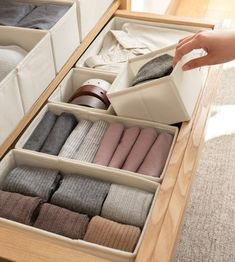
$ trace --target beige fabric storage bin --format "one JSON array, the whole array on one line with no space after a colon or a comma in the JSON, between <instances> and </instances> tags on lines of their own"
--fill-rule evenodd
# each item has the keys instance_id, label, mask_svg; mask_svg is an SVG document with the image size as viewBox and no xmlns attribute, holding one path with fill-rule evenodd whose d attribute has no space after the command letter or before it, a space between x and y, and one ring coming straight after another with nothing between
<instances>
[{"instance_id":1,"label":"beige fabric storage bin","mask_svg":"<svg viewBox=\"0 0 235 262\"><path fill-rule=\"evenodd\" d=\"M117 78L109 92L107 94L116 113L119 116L141 119L168 124L172 124L189 120L191 117L205 79L205 69L201 69L201 68L188 71L183 71L182 66L185 62L193 58L201 55L201 51L192 52L181 59L181 60L175 67L170 75L157 79L150 80L130 87L131 82L138 71L144 64L156 57L167 54L174 56L175 46L171 46L161 50L153 52L144 56L138 57L130 60L123 71Z\"/></svg>"},{"instance_id":2,"label":"beige fabric storage bin","mask_svg":"<svg viewBox=\"0 0 235 262\"><path fill-rule=\"evenodd\" d=\"M147 127L151 127L155 128L158 134L165 131L173 135L173 139L171 147L163 170L160 177L155 177L144 175L139 173L131 172L126 170L109 167L104 166L103 169L108 170L111 172L115 172L120 174L125 174L137 177L140 177L157 182L161 182L164 177L165 172L172 152L175 144L178 132L178 128L176 127L152 122L144 120L139 120L128 118L119 117L106 114L101 114L96 112L92 112L88 110L80 109L60 104L62 105L50 103L44 107L38 115L32 122L26 130L18 141L15 147L18 149L22 149L30 136L47 111L50 111L58 115L64 112L72 113L77 119L85 119L89 120L93 122L97 120L103 120L109 123L122 123L126 127L137 126L141 128ZM96 164L83 162L84 163L90 166L95 166L93 167L101 166ZM69 162L74 163L81 162L74 159L70 159ZM45 155L44 153L38 152L39 155Z\"/></svg>"},{"instance_id":3,"label":"beige fabric storage bin","mask_svg":"<svg viewBox=\"0 0 235 262\"><path fill-rule=\"evenodd\" d=\"M112 109L111 104L107 110L99 109L95 109L87 107L77 105L73 104L67 102L70 98L82 84L86 81L90 79L101 79L106 81L112 84L116 77L116 74L89 69L83 68L74 68L70 70L70 71L61 82L56 89L49 98L48 100L49 102L60 103L65 104L71 107L79 108L83 108L88 110L95 111L102 113L114 114L113 107Z\"/></svg>"},{"instance_id":4,"label":"beige fabric storage bin","mask_svg":"<svg viewBox=\"0 0 235 262\"><path fill-rule=\"evenodd\" d=\"M11 132L12 132L24 115L24 112L18 84L17 77L17 71L13 69L0 83L0 121L1 125L0 130L0 146Z\"/></svg>"},{"instance_id":5,"label":"beige fabric storage bin","mask_svg":"<svg viewBox=\"0 0 235 262\"><path fill-rule=\"evenodd\" d=\"M120 175L120 173L102 168L98 166L90 166L80 163L73 163L60 159L56 157L44 156L24 150L11 150L3 159L0 163L0 188L4 179L11 170L17 166L24 165L35 167L47 168L59 170L63 173L71 173L85 176L113 183L137 188L153 194L154 195L151 206L138 242L133 253L123 251L106 247L81 240L75 240L42 230L2 218L0 218L0 226L7 225L16 230L21 229L46 241L52 241L55 243L69 246L76 249L101 257L115 261L132 261L135 257L139 248L145 232L146 227L152 212L153 206L158 196L160 185L156 183L140 178L131 176L127 174Z\"/></svg>"},{"instance_id":6,"label":"beige fabric storage bin","mask_svg":"<svg viewBox=\"0 0 235 262\"><path fill-rule=\"evenodd\" d=\"M22 28L8 27L2 26L0 29L0 33L1 37L0 44L3 45L17 45L25 49L28 53L16 68L19 84L20 92L25 113L29 110L34 103L48 86L55 76L55 69L51 45L50 36L47 32Z\"/></svg>"}]
</instances>

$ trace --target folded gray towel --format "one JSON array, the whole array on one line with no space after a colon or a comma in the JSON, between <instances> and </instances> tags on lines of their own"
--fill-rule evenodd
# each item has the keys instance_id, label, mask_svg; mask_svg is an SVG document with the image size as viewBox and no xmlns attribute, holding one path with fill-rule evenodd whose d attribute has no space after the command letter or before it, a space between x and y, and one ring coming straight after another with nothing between
<instances>
[{"instance_id":1,"label":"folded gray towel","mask_svg":"<svg viewBox=\"0 0 235 262\"><path fill-rule=\"evenodd\" d=\"M125 186L121 185L111 184L110 190L106 199L103 205L101 216L121 223L132 225L140 227L143 227L150 207L152 202L153 194L143 191L139 189Z\"/></svg>"},{"instance_id":2,"label":"folded gray towel","mask_svg":"<svg viewBox=\"0 0 235 262\"><path fill-rule=\"evenodd\" d=\"M58 183L61 178L58 171L49 169L33 167L24 166L20 166L13 169L6 177L3 182L2 187L3 190L13 192L20 193L24 195L33 196L37 196L41 198L46 201L48 201L51 195L56 189L58 187Z\"/></svg>"},{"instance_id":3,"label":"folded gray towel","mask_svg":"<svg viewBox=\"0 0 235 262\"><path fill-rule=\"evenodd\" d=\"M173 70L172 63L173 57L167 54L165 54L151 60L142 66L135 77L132 81L131 86L133 86L146 81L154 79L157 79L168 75L171 74L172 70Z\"/></svg>"},{"instance_id":4,"label":"folded gray towel","mask_svg":"<svg viewBox=\"0 0 235 262\"><path fill-rule=\"evenodd\" d=\"M54 194L51 199L51 203L80 213L87 214L91 217L97 215L99 215L101 211L102 205L109 191L110 185L109 183L87 177L82 176L73 174L65 174L61 184L57 191Z\"/></svg>"},{"instance_id":5,"label":"folded gray towel","mask_svg":"<svg viewBox=\"0 0 235 262\"><path fill-rule=\"evenodd\" d=\"M50 132L54 125L58 117L57 115L49 111L43 116L43 117L40 122L35 129L25 144L23 148L35 151L40 151L41 148Z\"/></svg>"},{"instance_id":6,"label":"folded gray towel","mask_svg":"<svg viewBox=\"0 0 235 262\"><path fill-rule=\"evenodd\" d=\"M30 13L21 20L16 26L20 27L24 27L37 29L48 30L56 24L64 15L68 10L71 6L69 5L58 5L44 4L46 5L41 5L37 7Z\"/></svg>"}]
</instances>

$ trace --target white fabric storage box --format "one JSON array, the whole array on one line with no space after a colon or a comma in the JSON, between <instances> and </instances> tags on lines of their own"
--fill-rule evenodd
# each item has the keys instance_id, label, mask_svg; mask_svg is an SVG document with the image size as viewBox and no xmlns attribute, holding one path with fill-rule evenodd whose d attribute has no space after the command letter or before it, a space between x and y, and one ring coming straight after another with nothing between
<instances>
[{"instance_id":1,"label":"white fabric storage box","mask_svg":"<svg viewBox=\"0 0 235 262\"><path fill-rule=\"evenodd\" d=\"M0 121L1 125L0 130L0 145L2 144L7 137L14 129L17 125L19 121L23 118L24 114L24 112L18 84L17 77L17 71L13 69L0 83Z\"/></svg>"},{"instance_id":2,"label":"white fabric storage box","mask_svg":"<svg viewBox=\"0 0 235 262\"><path fill-rule=\"evenodd\" d=\"M49 98L48 101L50 102L67 104L69 106L77 108L81 108L81 107L88 110L95 111L102 113L114 114L113 107L112 109L111 104L107 110L90 108L73 104L67 102L70 98L82 84L86 81L90 79L101 79L106 81L112 84L115 78L116 78L116 74L89 69L83 68L74 68L70 70L70 71L61 82L56 89Z\"/></svg>"},{"instance_id":3,"label":"white fabric storage box","mask_svg":"<svg viewBox=\"0 0 235 262\"><path fill-rule=\"evenodd\" d=\"M17 45L27 51L28 53L20 63L16 67L18 77L20 92L25 113L27 112L55 77L55 69L51 45L50 36L47 32L22 28L0 26L0 33L1 37L0 44L3 45Z\"/></svg>"},{"instance_id":4,"label":"white fabric storage box","mask_svg":"<svg viewBox=\"0 0 235 262\"><path fill-rule=\"evenodd\" d=\"M136 255L144 235L146 227L150 217L153 206L158 196L160 185L157 183L140 178L131 176L124 174L121 176L113 170L111 172L107 169L81 164L83 163L73 163L57 158L59 157L44 156L24 150L18 150L14 149L9 152L2 160L0 163L0 190L4 179L11 170L15 167L25 165L33 167L37 167L55 169L67 174L71 173L85 176L113 183L137 188L153 194L153 198L151 206L139 239L133 253L110 248L80 240L75 240L39 229L2 218L0 218L0 226L7 225L16 230L21 229L32 234L44 239L44 241L52 241L57 244L63 244L82 251L114 261L132 261Z\"/></svg>"},{"instance_id":5,"label":"white fabric storage box","mask_svg":"<svg viewBox=\"0 0 235 262\"><path fill-rule=\"evenodd\" d=\"M164 177L165 172L176 141L177 136L178 132L178 128L174 126L170 126L153 122L128 118L119 117L111 115L98 113L96 112L92 112L88 110L75 108L60 104L49 103L43 108L37 116L32 122L26 130L18 141L15 147L18 149L22 149L32 133L47 111L50 111L58 115L59 115L63 112L67 112L72 114L78 119L85 119L89 120L93 122L97 120L103 120L109 123L123 123L124 127L128 127L137 126L141 128L147 127L151 127L155 128L158 134L162 133L164 131L172 135L173 135L173 139L171 147L163 170L160 177L155 177L144 175L139 173L131 172L126 170L109 167L104 166L103 169L111 170L120 174L126 174L134 176L140 177L151 180L157 182L161 182ZM101 166L96 164L91 163L87 163L87 165L94 166ZM83 162L77 160L71 159L70 162ZM46 155L43 153L39 152L37 153L41 155ZM65 158L59 157L63 159Z\"/></svg>"},{"instance_id":6,"label":"white fabric storage box","mask_svg":"<svg viewBox=\"0 0 235 262\"><path fill-rule=\"evenodd\" d=\"M182 70L182 65L187 61L202 54L197 51L190 53L182 58L181 60L175 67L170 75L157 79L150 80L131 87L131 82L138 71L144 64L156 57L167 54L174 56L175 46L171 46L161 50L153 52L144 56L138 57L130 60L123 71L117 78L107 95L117 115L141 119L168 124L172 124L189 120L191 117L198 98L200 93L201 88L205 79L203 69L199 68L193 70L185 71Z\"/></svg>"}]
</instances>

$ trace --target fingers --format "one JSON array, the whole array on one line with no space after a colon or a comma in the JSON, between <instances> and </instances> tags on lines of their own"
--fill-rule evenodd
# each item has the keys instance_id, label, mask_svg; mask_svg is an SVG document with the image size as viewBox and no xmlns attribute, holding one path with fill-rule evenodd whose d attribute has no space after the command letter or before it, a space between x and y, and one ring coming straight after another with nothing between
<instances>
[{"instance_id":1,"label":"fingers","mask_svg":"<svg viewBox=\"0 0 235 262\"><path fill-rule=\"evenodd\" d=\"M197 68L202 66L209 65L210 63L210 56L208 55L207 55L197 58L191 60L183 65L182 69L184 70L182 71L185 71Z\"/></svg>"}]
</instances>

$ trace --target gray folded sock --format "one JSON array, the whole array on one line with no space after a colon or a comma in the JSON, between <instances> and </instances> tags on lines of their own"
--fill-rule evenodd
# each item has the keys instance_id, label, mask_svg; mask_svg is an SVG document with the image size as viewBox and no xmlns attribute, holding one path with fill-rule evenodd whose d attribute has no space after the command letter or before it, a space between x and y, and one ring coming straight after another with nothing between
<instances>
[{"instance_id":1,"label":"gray folded sock","mask_svg":"<svg viewBox=\"0 0 235 262\"><path fill-rule=\"evenodd\" d=\"M151 60L142 66L135 77L132 81L131 86L133 86L146 81L154 79L157 79L168 75L171 74L171 73L173 69L172 65L172 61L173 57L167 54L165 54Z\"/></svg>"},{"instance_id":2,"label":"gray folded sock","mask_svg":"<svg viewBox=\"0 0 235 262\"><path fill-rule=\"evenodd\" d=\"M44 4L46 5L41 5L37 7L30 13L19 22L16 26L20 27L24 27L38 29L48 30L56 24L63 16L68 10L70 7L70 5L58 5Z\"/></svg>"},{"instance_id":3,"label":"gray folded sock","mask_svg":"<svg viewBox=\"0 0 235 262\"><path fill-rule=\"evenodd\" d=\"M49 134L47 138L40 151L41 152L53 155L57 155L60 151L66 140L70 134L77 124L77 121L74 115L67 113L63 112L57 119L55 124Z\"/></svg>"},{"instance_id":4,"label":"gray folded sock","mask_svg":"<svg viewBox=\"0 0 235 262\"><path fill-rule=\"evenodd\" d=\"M104 121L100 120L98 120L93 124L88 133L84 139L80 147L76 153L73 158L78 160L88 162L92 162L97 152L101 141L106 130L108 126L108 123Z\"/></svg>"},{"instance_id":5,"label":"gray folded sock","mask_svg":"<svg viewBox=\"0 0 235 262\"><path fill-rule=\"evenodd\" d=\"M61 184L57 191L54 193L51 199L51 203L83 214L87 214L91 217L97 215L99 215L101 211L102 205L109 191L110 183L78 175L72 174L65 174Z\"/></svg>"},{"instance_id":6,"label":"gray folded sock","mask_svg":"<svg viewBox=\"0 0 235 262\"><path fill-rule=\"evenodd\" d=\"M20 193L24 195L33 196L37 196L41 198L46 201L48 201L51 195L56 189L58 185L60 178L58 171L49 169L23 166L20 166L13 169L6 177L3 182L2 187L3 190L13 192Z\"/></svg>"},{"instance_id":7,"label":"gray folded sock","mask_svg":"<svg viewBox=\"0 0 235 262\"><path fill-rule=\"evenodd\" d=\"M23 18L33 10L36 6L31 4L25 3L20 3L15 1L5 0L1 0L0 3L0 25L9 26L14 26Z\"/></svg>"},{"instance_id":8,"label":"gray folded sock","mask_svg":"<svg viewBox=\"0 0 235 262\"><path fill-rule=\"evenodd\" d=\"M101 216L121 223L132 225L140 227L143 227L150 207L152 202L153 194L134 188L121 185L111 184L110 190L102 208Z\"/></svg>"},{"instance_id":9,"label":"gray folded sock","mask_svg":"<svg viewBox=\"0 0 235 262\"><path fill-rule=\"evenodd\" d=\"M40 151L41 148L46 139L54 125L56 121L58 116L55 114L49 111L43 116L43 118L42 119L33 132L23 147L25 149L27 149L35 151Z\"/></svg>"},{"instance_id":10,"label":"gray folded sock","mask_svg":"<svg viewBox=\"0 0 235 262\"><path fill-rule=\"evenodd\" d=\"M85 137L89 131L93 123L89 120L81 119L79 122L75 129L74 129L66 141L59 153L59 156L69 158L73 158L76 153L79 149L79 148L83 141Z\"/></svg>"}]
</instances>

